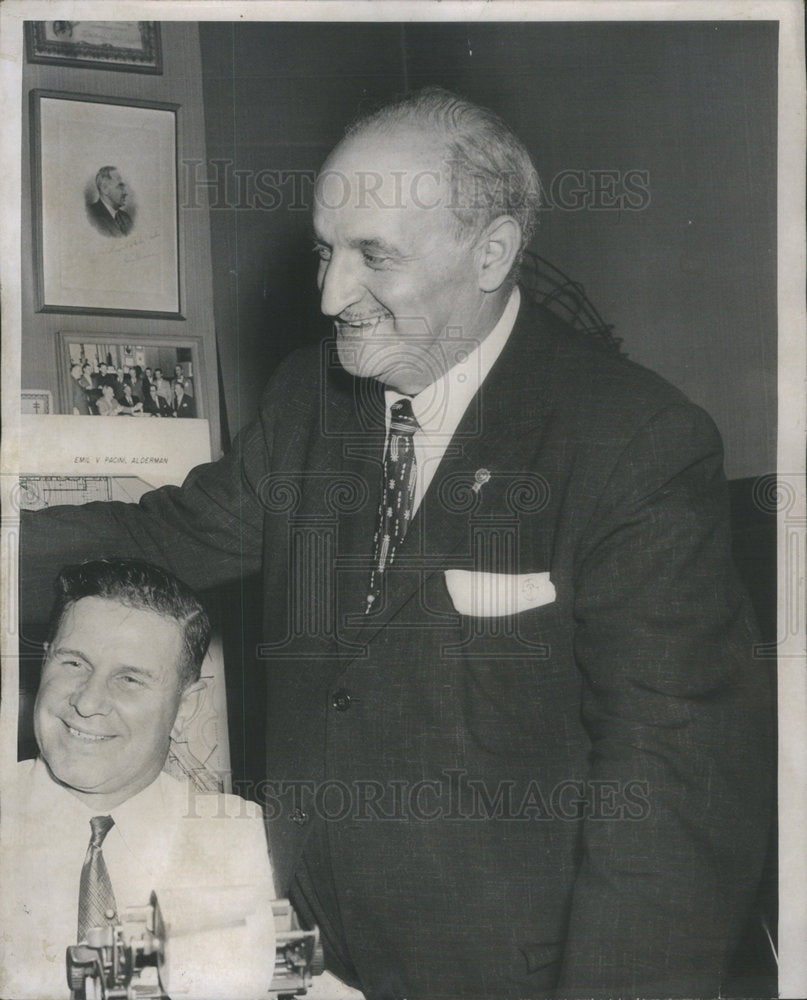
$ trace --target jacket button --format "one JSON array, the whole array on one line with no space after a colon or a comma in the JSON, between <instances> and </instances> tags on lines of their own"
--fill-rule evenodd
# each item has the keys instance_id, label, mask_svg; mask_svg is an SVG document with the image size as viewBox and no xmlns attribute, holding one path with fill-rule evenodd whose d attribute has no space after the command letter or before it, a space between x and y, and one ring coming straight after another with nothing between
<instances>
[{"instance_id":1,"label":"jacket button","mask_svg":"<svg viewBox=\"0 0 807 1000\"><path fill-rule=\"evenodd\" d=\"M347 691L343 690L338 690L333 694L332 701L333 707L339 711L344 712L349 709L351 702L351 698Z\"/></svg>"},{"instance_id":2,"label":"jacket button","mask_svg":"<svg viewBox=\"0 0 807 1000\"><path fill-rule=\"evenodd\" d=\"M291 820L295 823L302 826L308 821L308 815L298 807L294 809L290 815Z\"/></svg>"}]
</instances>

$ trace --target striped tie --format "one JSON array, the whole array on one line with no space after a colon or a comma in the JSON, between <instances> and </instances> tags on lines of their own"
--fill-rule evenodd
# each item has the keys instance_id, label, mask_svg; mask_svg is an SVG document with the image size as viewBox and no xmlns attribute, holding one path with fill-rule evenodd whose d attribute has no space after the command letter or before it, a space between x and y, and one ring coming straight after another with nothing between
<instances>
[{"instance_id":1,"label":"striped tie","mask_svg":"<svg viewBox=\"0 0 807 1000\"><path fill-rule=\"evenodd\" d=\"M86 940L87 932L90 928L108 925L117 921L117 909L113 890L101 848L104 839L115 822L109 815L92 817L90 821L92 832L81 873L79 895L77 940L79 944Z\"/></svg>"},{"instance_id":2,"label":"striped tie","mask_svg":"<svg viewBox=\"0 0 807 1000\"><path fill-rule=\"evenodd\" d=\"M406 398L394 402L390 408L391 419L382 474L382 487L376 531L374 537L374 559L366 601L365 613L369 613L380 595L385 569L392 564L396 550L403 540L411 519L417 472L413 437L419 426L413 413L410 399Z\"/></svg>"}]
</instances>

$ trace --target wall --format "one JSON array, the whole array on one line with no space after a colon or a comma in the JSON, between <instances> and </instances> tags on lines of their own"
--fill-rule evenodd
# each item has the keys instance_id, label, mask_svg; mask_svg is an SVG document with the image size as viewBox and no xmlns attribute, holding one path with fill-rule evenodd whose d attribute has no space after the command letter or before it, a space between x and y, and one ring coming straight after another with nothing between
<instances>
[{"instance_id":1,"label":"wall","mask_svg":"<svg viewBox=\"0 0 807 1000\"><path fill-rule=\"evenodd\" d=\"M402 89L402 29L399 25L262 23L203 23L200 27L209 166L212 241L214 250L214 295L223 384L230 430L234 433L255 411L259 395L274 367L290 350L328 333L329 325L320 314L316 293L310 210L312 178L361 105Z\"/></svg>"},{"instance_id":2,"label":"wall","mask_svg":"<svg viewBox=\"0 0 807 1000\"><path fill-rule=\"evenodd\" d=\"M560 204L542 213L535 249L585 285L588 295L622 338L630 357L660 372L711 413L723 433L730 477L753 476L775 469L776 413L776 22L555 24L471 26L459 31L452 26L414 26L407 31L410 81L413 87L433 80L435 65L447 66L438 81L498 110L529 146L551 199L554 180L564 171L581 171L584 183L563 182L555 193ZM638 210L605 208L625 197L625 175L634 169L647 172L649 201ZM595 171L614 171L598 195Z\"/></svg>"},{"instance_id":3,"label":"wall","mask_svg":"<svg viewBox=\"0 0 807 1000\"><path fill-rule=\"evenodd\" d=\"M177 139L178 144L180 288L182 319L174 319L47 313L36 312L34 275L28 262L32 261L32 228L24 223L30 217L31 193L30 145L23 142L22 185L23 207L22 246L22 311L21 368L23 388L50 389L58 408L65 412L59 389L59 371L63 364L56 351L56 332L131 335L131 343L193 336L202 338L204 358L203 371L194 373L203 390L206 416L210 423L212 454L220 453L219 404L212 294L209 221L203 203L204 191L196 201L199 207L190 207L182 189L184 178L183 159L206 159L204 110L202 103L200 54L197 24L165 22L161 26L163 73L156 75L28 63L23 61L23 137L29 134L29 91L36 89L178 104Z\"/></svg>"},{"instance_id":4,"label":"wall","mask_svg":"<svg viewBox=\"0 0 807 1000\"><path fill-rule=\"evenodd\" d=\"M304 183L298 198L281 185L282 205L261 208L250 188L260 170L297 171L302 179L316 170L346 124L365 104L429 82L451 87L498 110L531 149L552 205L543 212L534 248L582 284L634 359L659 371L710 411L724 436L730 477L756 476L774 469L776 426L776 25L772 22L488 24L202 24L201 34L208 154L244 172L240 184L219 169L220 206L211 212L216 320L230 431L242 426L255 410L259 392L278 360L296 345L320 336L327 328L318 315Z\"/></svg>"}]
</instances>

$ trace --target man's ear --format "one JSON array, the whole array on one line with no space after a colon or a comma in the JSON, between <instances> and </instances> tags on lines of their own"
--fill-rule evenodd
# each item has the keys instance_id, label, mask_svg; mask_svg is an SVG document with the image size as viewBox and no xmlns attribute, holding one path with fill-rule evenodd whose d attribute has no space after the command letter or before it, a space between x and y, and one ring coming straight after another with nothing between
<instances>
[{"instance_id":1,"label":"man's ear","mask_svg":"<svg viewBox=\"0 0 807 1000\"><path fill-rule=\"evenodd\" d=\"M171 738L176 741L182 737L188 725L200 709L203 693L207 686L206 680L200 680L187 687L182 693L177 714L171 734Z\"/></svg>"},{"instance_id":2,"label":"man's ear","mask_svg":"<svg viewBox=\"0 0 807 1000\"><path fill-rule=\"evenodd\" d=\"M478 274L479 286L482 291L491 292L496 291L504 282L510 272L521 247L522 234L520 224L511 216L505 215L497 218L486 227L477 244L478 259Z\"/></svg>"}]
</instances>

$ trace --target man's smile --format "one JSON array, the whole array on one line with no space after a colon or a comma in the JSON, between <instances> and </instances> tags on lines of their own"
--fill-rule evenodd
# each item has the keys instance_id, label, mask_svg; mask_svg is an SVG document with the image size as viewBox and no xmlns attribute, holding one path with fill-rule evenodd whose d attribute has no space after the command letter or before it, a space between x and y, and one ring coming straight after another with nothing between
<instances>
[{"instance_id":1,"label":"man's smile","mask_svg":"<svg viewBox=\"0 0 807 1000\"><path fill-rule=\"evenodd\" d=\"M78 729L62 720L65 727L71 736L89 742L98 742L113 739L114 735L100 734L93 733L89 731Z\"/></svg>"},{"instance_id":2,"label":"man's smile","mask_svg":"<svg viewBox=\"0 0 807 1000\"><path fill-rule=\"evenodd\" d=\"M340 329L345 328L358 331L375 328L380 323L391 318L390 313L382 313L366 317L356 318L347 318L341 317L336 319L336 324Z\"/></svg>"}]
</instances>

